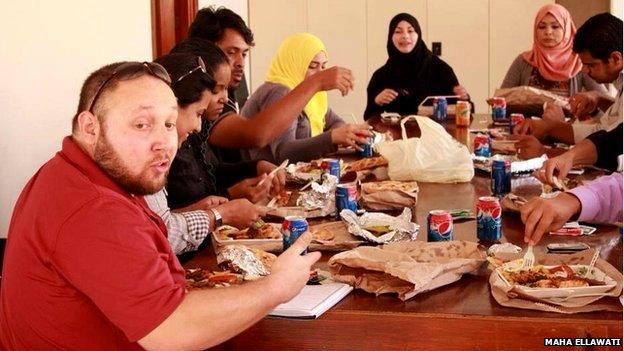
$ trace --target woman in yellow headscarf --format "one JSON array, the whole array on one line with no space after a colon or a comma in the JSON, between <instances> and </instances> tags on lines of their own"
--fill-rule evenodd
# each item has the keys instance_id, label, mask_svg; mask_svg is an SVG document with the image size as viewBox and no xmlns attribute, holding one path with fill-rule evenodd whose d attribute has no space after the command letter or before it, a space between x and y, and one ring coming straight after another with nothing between
<instances>
[{"instance_id":1,"label":"woman in yellow headscarf","mask_svg":"<svg viewBox=\"0 0 624 351\"><path fill-rule=\"evenodd\" d=\"M335 151L337 145L351 145L355 143L366 143L366 138L370 137L370 127L366 124L347 124L328 107L327 93L323 91L315 94L308 102L299 116L289 129L265 148L250 150L249 155L251 159L263 159L273 162L279 162L288 158L291 162L311 160ZM270 65L266 81L248 99L242 111L243 116L250 118L260 111L283 97L306 78L320 71L324 70L327 62L327 52L325 46L319 38L309 33L296 33L286 38L280 46Z\"/></svg>"}]
</instances>

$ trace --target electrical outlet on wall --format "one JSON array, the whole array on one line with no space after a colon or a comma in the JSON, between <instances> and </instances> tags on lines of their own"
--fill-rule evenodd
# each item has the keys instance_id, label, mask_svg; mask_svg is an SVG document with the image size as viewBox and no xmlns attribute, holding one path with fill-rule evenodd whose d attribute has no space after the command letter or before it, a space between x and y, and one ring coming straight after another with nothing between
<instances>
[{"instance_id":1,"label":"electrical outlet on wall","mask_svg":"<svg viewBox=\"0 0 624 351\"><path fill-rule=\"evenodd\" d=\"M442 43L440 42L432 42L432 53L437 56L441 56L442 54Z\"/></svg>"}]
</instances>

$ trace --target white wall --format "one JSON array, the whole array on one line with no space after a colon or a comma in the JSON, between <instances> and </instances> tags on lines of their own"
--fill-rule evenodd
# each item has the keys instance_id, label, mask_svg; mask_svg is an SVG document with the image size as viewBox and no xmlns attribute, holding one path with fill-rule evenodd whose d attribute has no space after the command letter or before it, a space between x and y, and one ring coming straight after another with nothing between
<instances>
[{"instance_id":1,"label":"white wall","mask_svg":"<svg viewBox=\"0 0 624 351\"><path fill-rule=\"evenodd\" d=\"M611 0L611 7L610 5L611 10L610 12L615 16L616 16L621 19L624 17L624 1L622 0Z\"/></svg>"},{"instance_id":2,"label":"white wall","mask_svg":"<svg viewBox=\"0 0 624 351\"><path fill-rule=\"evenodd\" d=\"M198 9L214 5L215 6L220 7L222 6L227 8L238 14L247 24L249 26L248 4L248 0L198 0ZM245 72L247 87L250 88L250 66L249 55L246 61Z\"/></svg>"},{"instance_id":3,"label":"white wall","mask_svg":"<svg viewBox=\"0 0 624 351\"><path fill-rule=\"evenodd\" d=\"M3 123L0 133L0 237L5 237L15 201L27 181L41 165L60 149L62 137L70 133L71 121L78 102L79 90L83 81L90 72L108 63L124 60L151 61L152 55L150 1L100 0L73 0L46 1L24 0L4 2L0 14L0 113Z\"/></svg>"},{"instance_id":4,"label":"white wall","mask_svg":"<svg viewBox=\"0 0 624 351\"><path fill-rule=\"evenodd\" d=\"M360 119L366 106L366 88L371 75L387 60L386 43L389 20L399 12L408 12L418 19L422 29L423 39L430 48L433 41L442 42L442 58L452 66L461 84L466 87L475 103L477 113L489 111L485 101L500 84L511 62L520 53L531 48L533 19L539 7L554 0L349 0L336 1L315 0L249 0L249 25L256 35L257 47L251 52L251 84L252 90L258 87L264 80L269 63L281 41L289 34L300 31L308 31L319 36L328 48L330 65L343 65L353 70L356 80L355 92L344 98L335 92L329 93L330 105L339 115L344 116L353 113Z\"/></svg>"}]
</instances>

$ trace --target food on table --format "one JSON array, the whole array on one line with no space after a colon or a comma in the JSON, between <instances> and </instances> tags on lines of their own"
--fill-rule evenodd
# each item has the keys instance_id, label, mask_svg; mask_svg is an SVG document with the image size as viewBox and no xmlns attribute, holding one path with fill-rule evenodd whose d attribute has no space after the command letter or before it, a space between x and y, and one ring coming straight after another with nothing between
<instances>
[{"instance_id":1,"label":"food on table","mask_svg":"<svg viewBox=\"0 0 624 351\"><path fill-rule=\"evenodd\" d=\"M560 288L581 287L605 285L604 282L583 277L586 272L580 270L576 272L569 266L565 264L550 268L540 265L530 267L515 271L507 269L500 270L502 274L507 281L512 284L535 288Z\"/></svg>"},{"instance_id":2,"label":"food on table","mask_svg":"<svg viewBox=\"0 0 624 351\"><path fill-rule=\"evenodd\" d=\"M369 226L362 228L368 231L377 237L381 236L388 233L393 230L389 225L371 225L373 226Z\"/></svg>"},{"instance_id":3,"label":"food on table","mask_svg":"<svg viewBox=\"0 0 624 351\"><path fill-rule=\"evenodd\" d=\"M330 231L326 229L320 229L311 232L314 241L331 241L334 239L335 235Z\"/></svg>"},{"instance_id":4,"label":"food on table","mask_svg":"<svg viewBox=\"0 0 624 351\"><path fill-rule=\"evenodd\" d=\"M410 193L418 191L418 186L416 182L387 181L382 181L380 182L370 182L362 184L362 190L367 193L391 190L393 191L395 190Z\"/></svg>"},{"instance_id":5,"label":"food on table","mask_svg":"<svg viewBox=\"0 0 624 351\"><path fill-rule=\"evenodd\" d=\"M272 225L265 222L261 220L257 220L250 226L247 232L251 238L258 239L280 239L281 236L278 230Z\"/></svg>"},{"instance_id":6,"label":"food on table","mask_svg":"<svg viewBox=\"0 0 624 351\"><path fill-rule=\"evenodd\" d=\"M220 267L227 270L238 273L243 274L245 280L255 279L259 277L268 275L273 264L277 257L274 255L257 248L252 248L242 245L227 245L218 249L217 254L217 261Z\"/></svg>"},{"instance_id":7,"label":"food on table","mask_svg":"<svg viewBox=\"0 0 624 351\"><path fill-rule=\"evenodd\" d=\"M264 223L261 219L252 224L249 228L242 229L242 230L231 226L225 225L217 229L216 232L217 237L221 240L235 240L258 239L280 239L281 235L278 229L273 225L269 223Z\"/></svg>"},{"instance_id":8,"label":"food on table","mask_svg":"<svg viewBox=\"0 0 624 351\"><path fill-rule=\"evenodd\" d=\"M274 263L277 258L277 256L273 254L257 248L250 247L249 249L260 262L270 271Z\"/></svg>"},{"instance_id":9,"label":"food on table","mask_svg":"<svg viewBox=\"0 0 624 351\"><path fill-rule=\"evenodd\" d=\"M278 194L275 198L274 206L279 207L283 207L287 206L291 203L291 199L293 192L284 190Z\"/></svg>"},{"instance_id":10,"label":"food on table","mask_svg":"<svg viewBox=\"0 0 624 351\"><path fill-rule=\"evenodd\" d=\"M243 276L229 271L215 272L210 272L201 268L195 268L191 269L185 269L186 285L188 290L219 287L224 287L232 285L241 284L243 281Z\"/></svg>"},{"instance_id":11,"label":"food on table","mask_svg":"<svg viewBox=\"0 0 624 351\"><path fill-rule=\"evenodd\" d=\"M388 162L386 158L382 156L378 156L376 157L370 157L348 163L345 168L345 171L359 171L366 170L388 165Z\"/></svg>"}]
</instances>

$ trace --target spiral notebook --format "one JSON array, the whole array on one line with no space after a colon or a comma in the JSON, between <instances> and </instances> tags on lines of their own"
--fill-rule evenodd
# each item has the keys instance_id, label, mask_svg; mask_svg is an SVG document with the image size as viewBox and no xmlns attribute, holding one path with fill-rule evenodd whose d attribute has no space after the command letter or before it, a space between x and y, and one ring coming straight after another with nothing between
<instances>
[{"instance_id":1,"label":"spiral notebook","mask_svg":"<svg viewBox=\"0 0 624 351\"><path fill-rule=\"evenodd\" d=\"M307 319L313 319L317 318L340 301L353 290L352 286L341 283L331 283L320 285L306 285L298 295L288 302L277 306L274 310L269 313L270 316Z\"/></svg>"}]
</instances>

